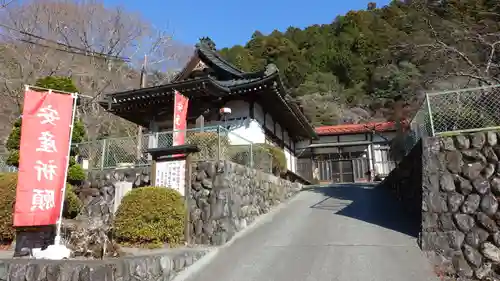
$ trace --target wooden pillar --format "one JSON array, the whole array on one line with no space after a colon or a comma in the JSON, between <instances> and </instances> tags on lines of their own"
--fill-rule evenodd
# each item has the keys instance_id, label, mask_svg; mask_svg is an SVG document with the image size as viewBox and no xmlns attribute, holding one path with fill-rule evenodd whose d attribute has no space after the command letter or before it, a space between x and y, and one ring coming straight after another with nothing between
<instances>
[{"instance_id":1,"label":"wooden pillar","mask_svg":"<svg viewBox=\"0 0 500 281\"><path fill-rule=\"evenodd\" d=\"M340 158L339 165L339 174L340 182L342 183L344 182L343 167L343 158L342 149L343 148L339 147L339 154Z\"/></svg>"}]
</instances>

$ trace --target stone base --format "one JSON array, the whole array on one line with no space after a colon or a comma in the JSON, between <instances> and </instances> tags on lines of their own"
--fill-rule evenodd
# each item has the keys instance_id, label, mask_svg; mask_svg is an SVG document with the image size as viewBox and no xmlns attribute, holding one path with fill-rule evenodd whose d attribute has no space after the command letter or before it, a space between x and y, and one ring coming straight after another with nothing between
<instances>
[{"instance_id":1,"label":"stone base","mask_svg":"<svg viewBox=\"0 0 500 281\"><path fill-rule=\"evenodd\" d=\"M16 237L14 253L14 257L20 257L29 254L21 250L26 249L31 250L37 248L45 249L50 245L54 244L55 232L55 226L50 225L48 226L31 227L19 228L16 231Z\"/></svg>"},{"instance_id":2,"label":"stone base","mask_svg":"<svg viewBox=\"0 0 500 281\"><path fill-rule=\"evenodd\" d=\"M115 243L110 237L110 229L98 222L88 219L82 219L80 220L64 220L63 225L63 235L65 243L72 253L72 257L81 257L89 259L101 259L104 257L117 257L121 256L118 244Z\"/></svg>"},{"instance_id":3,"label":"stone base","mask_svg":"<svg viewBox=\"0 0 500 281\"><path fill-rule=\"evenodd\" d=\"M53 281L98 281L102 280L113 281L145 281L172 280L177 273L192 264L203 256L207 252L204 250L181 250L153 255L134 256L117 259L108 259L100 261L64 260L60 261L48 260L18 259L4 260L0 260L0 280Z\"/></svg>"}]
</instances>

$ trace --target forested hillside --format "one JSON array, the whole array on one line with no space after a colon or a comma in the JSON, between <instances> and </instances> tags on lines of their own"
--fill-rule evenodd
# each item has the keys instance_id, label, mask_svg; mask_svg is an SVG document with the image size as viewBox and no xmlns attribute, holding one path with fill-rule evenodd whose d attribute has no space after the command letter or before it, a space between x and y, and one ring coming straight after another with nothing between
<instances>
[{"instance_id":1,"label":"forested hillside","mask_svg":"<svg viewBox=\"0 0 500 281\"><path fill-rule=\"evenodd\" d=\"M384 8L378 8L371 2L366 10L350 12L335 19L331 24L315 25L302 29L291 27L284 31L275 31L268 35L256 31L244 46L236 46L219 50L224 57L242 69L249 71L262 69L268 63L275 63L283 74L294 98L302 104L306 113L314 125L322 125L365 122L371 120L389 120L394 117L393 102L395 97L400 96L407 102L409 109L415 109L426 91L446 90L499 83L499 52L496 47L500 44L500 2L492 0L437 0L394 1Z\"/></svg>"}]
</instances>

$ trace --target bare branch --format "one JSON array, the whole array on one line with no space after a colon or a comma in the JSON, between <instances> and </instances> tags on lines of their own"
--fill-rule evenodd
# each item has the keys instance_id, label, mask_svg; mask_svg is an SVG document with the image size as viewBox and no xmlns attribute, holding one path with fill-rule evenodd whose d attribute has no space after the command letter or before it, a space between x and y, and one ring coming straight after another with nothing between
<instances>
[{"instance_id":1,"label":"bare branch","mask_svg":"<svg viewBox=\"0 0 500 281\"><path fill-rule=\"evenodd\" d=\"M4 12L0 12L0 24L13 29L0 33L0 52L0 66L5 70L0 73L0 95L5 96L12 108L20 108L23 98L21 89L23 84L32 84L39 78L50 75L71 76L82 94L93 96L93 100L86 100L79 108L79 115L84 122L91 138L95 138L103 134L126 134L131 126L125 121L107 113L95 102L106 92L120 91L139 87L139 69L145 53L151 61L150 67L166 72L168 66L176 56L172 51L172 36L164 31L157 30L139 16L128 13L118 8L109 8L97 1L45 0L29 0L10 4ZM110 59L114 57L128 57L130 61ZM96 57L96 53L106 54ZM6 134L0 131L0 136Z\"/></svg>"}]
</instances>

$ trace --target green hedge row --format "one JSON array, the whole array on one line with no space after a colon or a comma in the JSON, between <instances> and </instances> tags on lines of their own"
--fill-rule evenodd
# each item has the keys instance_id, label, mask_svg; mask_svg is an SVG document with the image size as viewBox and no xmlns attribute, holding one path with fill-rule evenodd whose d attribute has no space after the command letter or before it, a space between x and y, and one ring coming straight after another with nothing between
<instances>
[{"instance_id":1,"label":"green hedge row","mask_svg":"<svg viewBox=\"0 0 500 281\"><path fill-rule=\"evenodd\" d=\"M15 230L13 227L13 213L15 202L17 180L18 176L17 173L0 173L0 194L3 194L0 197L0 241L4 243L8 243L13 241L15 237ZM78 215L82 207L82 203L75 193L72 186L68 184L66 191L65 201L63 209L63 214L64 218L74 219Z\"/></svg>"}]
</instances>

